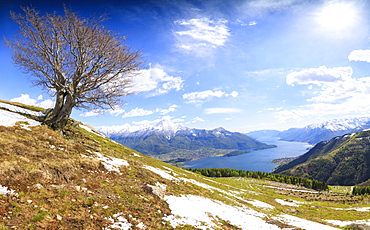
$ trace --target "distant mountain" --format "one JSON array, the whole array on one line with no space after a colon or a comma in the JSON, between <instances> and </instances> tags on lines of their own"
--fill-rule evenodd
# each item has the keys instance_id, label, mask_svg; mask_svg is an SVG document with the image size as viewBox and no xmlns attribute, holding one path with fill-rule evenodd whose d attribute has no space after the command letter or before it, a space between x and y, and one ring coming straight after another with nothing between
<instances>
[{"instance_id":1,"label":"distant mountain","mask_svg":"<svg viewBox=\"0 0 370 230\"><path fill-rule=\"evenodd\" d=\"M329 140L334 137L343 135L349 133L358 132L370 128L370 117L361 117L359 118L353 118L335 119L331 120L321 123L317 123L309 125L303 128L292 128L285 131L279 132L278 136L281 140L290 141L307 142L311 144L315 144L321 141Z\"/></svg>"},{"instance_id":2,"label":"distant mountain","mask_svg":"<svg viewBox=\"0 0 370 230\"><path fill-rule=\"evenodd\" d=\"M261 149L275 147L277 146L268 145L246 135L241 133L228 131L221 127L212 130L198 129L194 129L175 124L168 119L160 121L157 125L136 127L128 125L112 127L99 127L98 131L116 141L124 145L150 156L155 156L167 154L165 159L170 160L178 158L184 161L200 158L196 156L202 149L202 154L206 153L200 157L220 155L226 155L232 151L242 149ZM229 150L221 152L217 150Z\"/></svg>"},{"instance_id":3,"label":"distant mountain","mask_svg":"<svg viewBox=\"0 0 370 230\"><path fill-rule=\"evenodd\" d=\"M258 131L254 131L246 133L246 135L247 135L256 139L261 139L262 137L262 139L266 137L278 137L278 136L281 132L282 131L274 130L256 130Z\"/></svg>"},{"instance_id":4,"label":"distant mountain","mask_svg":"<svg viewBox=\"0 0 370 230\"><path fill-rule=\"evenodd\" d=\"M354 185L369 181L370 177L370 130L357 133L343 135L343 136L334 138L329 141L324 141L317 144L305 154L292 161L289 163L282 165L275 169L274 173L280 173L293 176L304 177L319 180L331 185Z\"/></svg>"}]
</instances>

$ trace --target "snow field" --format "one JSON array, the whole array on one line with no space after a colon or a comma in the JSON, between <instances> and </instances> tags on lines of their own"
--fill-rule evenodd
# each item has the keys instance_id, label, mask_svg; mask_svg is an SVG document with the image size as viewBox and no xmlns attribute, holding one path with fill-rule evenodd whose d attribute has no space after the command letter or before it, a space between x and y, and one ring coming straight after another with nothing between
<instances>
[{"instance_id":1,"label":"snow field","mask_svg":"<svg viewBox=\"0 0 370 230\"><path fill-rule=\"evenodd\" d=\"M30 125L27 126L34 126L41 125L41 123L16 113L3 110L0 110L0 125L3 126L9 127L13 126L18 122L26 122ZM25 127L27 127L26 125Z\"/></svg>"},{"instance_id":2,"label":"snow field","mask_svg":"<svg viewBox=\"0 0 370 230\"><path fill-rule=\"evenodd\" d=\"M214 220L220 219L231 222L229 223L244 229L279 229L276 225L268 224L262 219L264 215L248 208L244 207L239 207L227 205L220 202L208 199L203 197L191 195L182 195L181 197L171 196L165 196L164 200L168 203L173 215L164 217L164 220L169 221L172 227L176 228L178 226L184 225L188 224L200 229L212 229L217 226L214 222Z\"/></svg>"},{"instance_id":3,"label":"snow field","mask_svg":"<svg viewBox=\"0 0 370 230\"><path fill-rule=\"evenodd\" d=\"M41 112L37 112L23 108L13 105L12 105L5 103L0 102L0 107L7 109L14 112L17 112L25 114L32 115L39 117L40 117L45 115Z\"/></svg>"}]
</instances>

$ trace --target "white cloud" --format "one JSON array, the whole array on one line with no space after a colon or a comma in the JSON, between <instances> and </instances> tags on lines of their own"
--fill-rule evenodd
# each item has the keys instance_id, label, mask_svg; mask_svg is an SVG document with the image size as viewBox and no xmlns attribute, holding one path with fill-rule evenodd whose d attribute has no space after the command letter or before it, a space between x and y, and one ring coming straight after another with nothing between
<instances>
[{"instance_id":1,"label":"white cloud","mask_svg":"<svg viewBox=\"0 0 370 230\"><path fill-rule=\"evenodd\" d=\"M164 109L160 109L158 108L154 110L146 110L142 108L136 108L131 110L127 112L123 109L118 106L108 111L111 115L116 116L117 116L123 113L122 118L133 117L145 116L154 114L155 113L159 113L163 115L165 115L171 112L174 112L179 106L174 104L169 107L170 108ZM96 116L104 114L105 111L101 110L92 110L79 115L79 116L84 117L89 117Z\"/></svg>"},{"instance_id":2,"label":"white cloud","mask_svg":"<svg viewBox=\"0 0 370 230\"><path fill-rule=\"evenodd\" d=\"M257 22L255 21L251 21L251 23L250 21L248 25L251 26L257 25Z\"/></svg>"},{"instance_id":3,"label":"white cloud","mask_svg":"<svg viewBox=\"0 0 370 230\"><path fill-rule=\"evenodd\" d=\"M355 50L350 53L348 57L348 60L351 61L362 61L370 63L370 50L364 50L360 49L362 50Z\"/></svg>"},{"instance_id":4,"label":"white cloud","mask_svg":"<svg viewBox=\"0 0 370 230\"><path fill-rule=\"evenodd\" d=\"M276 112L274 115L278 122L282 123L286 123L288 121L301 121L308 120L314 118L322 118L329 119L334 117L339 118L347 116L366 116L370 115L370 94L357 95L341 103L337 103L333 104L329 103L318 103L307 105L299 106L298 108L290 110L284 110Z\"/></svg>"},{"instance_id":5,"label":"white cloud","mask_svg":"<svg viewBox=\"0 0 370 230\"><path fill-rule=\"evenodd\" d=\"M209 98L216 97L220 98L223 97L232 97L234 98L238 96L238 92L234 91L229 94L223 91L217 90L218 91L206 90L207 91L195 92L187 93L183 95L183 99L189 100L185 103L201 103L205 100Z\"/></svg>"},{"instance_id":6,"label":"white cloud","mask_svg":"<svg viewBox=\"0 0 370 230\"><path fill-rule=\"evenodd\" d=\"M352 78L353 71L351 67L343 67L329 68L322 66L318 68L312 68L303 70L299 72L294 72L287 75L286 80L287 84L294 86L295 83L303 85L309 85L308 90L313 88L312 84L317 84L315 85L321 86L321 91L316 91L312 93L317 96L307 99L308 102L335 102L341 99L349 98L354 96L357 94L370 93L370 77L358 78Z\"/></svg>"},{"instance_id":7,"label":"white cloud","mask_svg":"<svg viewBox=\"0 0 370 230\"><path fill-rule=\"evenodd\" d=\"M295 83L300 84L313 84L320 85L325 84L331 82L345 81L349 79L352 75L353 71L351 67L343 67L327 68L326 66L322 66L318 68L311 68L307 69L297 72L293 72L287 75L286 80L287 85L294 85Z\"/></svg>"},{"instance_id":8,"label":"white cloud","mask_svg":"<svg viewBox=\"0 0 370 230\"><path fill-rule=\"evenodd\" d=\"M114 108L109 111L110 114L114 116L117 116L125 112L126 111L119 106L115 106Z\"/></svg>"},{"instance_id":9,"label":"white cloud","mask_svg":"<svg viewBox=\"0 0 370 230\"><path fill-rule=\"evenodd\" d=\"M50 108L54 107L54 101L53 101L50 99L43 100L43 96L41 95L39 95L37 99L33 99L27 94L21 94L21 96L10 100L12 102L17 102L28 105L41 107L44 108Z\"/></svg>"},{"instance_id":10,"label":"white cloud","mask_svg":"<svg viewBox=\"0 0 370 230\"><path fill-rule=\"evenodd\" d=\"M205 121L204 119L199 117L197 117L193 118L190 122L185 123L188 124L190 124L202 122L206 122Z\"/></svg>"},{"instance_id":11,"label":"white cloud","mask_svg":"<svg viewBox=\"0 0 370 230\"><path fill-rule=\"evenodd\" d=\"M104 113L100 110L93 110L91 111L90 111L83 113L78 116L82 117L91 117L101 115Z\"/></svg>"},{"instance_id":12,"label":"white cloud","mask_svg":"<svg viewBox=\"0 0 370 230\"><path fill-rule=\"evenodd\" d=\"M178 47L189 51L193 51L199 54L205 54L208 52L204 52L204 50L217 48L219 46L223 46L227 40L230 35L229 30L226 24L228 21L223 19L216 21L212 20L208 18L196 18L192 19L186 20L181 20L175 21L175 24L186 27L187 30L176 31L175 34L178 40Z\"/></svg>"},{"instance_id":13,"label":"white cloud","mask_svg":"<svg viewBox=\"0 0 370 230\"><path fill-rule=\"evenodd\" d=\"M150 115L154 113L154 111L142 109L143 108L137 108L130 110L130 111L123 114L122 118L133 117L141 116L145 116Z\"/></svg>"},{"instance_id":14,"label":"white cloud","mask_svg":"<svg viewBox=\"0 0 370 230\"><path fill-rule=\"evenodd\" d=\"M136 108L131 110L131 111L124 113L123 118L130 117L144 116L151 115L155 113L159 113L163 115L165 115L171 112L172 112L176 111L176 107L177 108L180 106L173 104L175 105L171 105L169 108L165 109L158 109L158 108L154 110L147 110L140 108Z\"/></svg>"},{"instance_id":15,"label":"white cloud","mask_svg":"<svg viewBox=\"0 0 370 230\"><path fill-rule=\"evenodd\" d=\"M179 107L179 106L175 104L173 105L172 105L167 109L165 109L157 110L163 115L167 114L171 112L175 112L177 110L175 109Z\"/></svg>"},{"instance_id":16,"label":"white cloud","mask_svg":"<svg viewBox=\"0 0 370 230\"><path fill-rule=\"evenodd\" d=\"M208 108L204 110L204 113L207 114L228 114L241 113L242 111L241 109L235 108Z\"/></svg>"},{"instance_id":17,"label":"white cloud","mask_svg":"<svg viewBox=\"0 0 370 230\"><path fill-rule=\"evenodd\" d=\"M348 115L363 115L369 113L370 109L370 77L356 78L352 78L352 68L348 67L341 67L328 69L324 66L316 69L313 68L293 73L287 76L287 84L293 85L294 83L301 84L309 84L309 89L313 89L312 84L315 84L321 86L321 90L314 91L312 95L315 95L305 101L313 103L311 104L303 105L291 110L281 110L274 113L275 117L278 121L283 123L290 120L301 121L310 119L314 117L326 117L331 116L342 117Z\"/></svg>"},{"instance_id":18,"label":"white cloud","mask_svg":"<svg viewBox=\"0 0 370 230\"><path fill-rule=\"evenodd\" d=\"M169 75L164 71L162 67L158 66L160 67L156 67L144 70L141 70L137 76L135 76L133 84L134 86L132 90L138 92L145 92L154 91L153 95L163 94L167 93L171 90L176 90L176 91L180 90L183 86L183 79L180 77L174 77Z\"/></svg>"},{"instance_id":19,"label":"white cloud","mask_svg":"<svg viewBox=\"0 0 370 230\"><path fill-rule=\"evenodd\" d=\"M10 101L12 102L16 102L28 105L36 106L37 102L37 100L30 98L31 97L27 94L21 94L21 96L16 98L11 99Z\"/></svg>"},{"instance_id":20,"label":"white cloud","mask_svg":"<svg viewBox=\"0 0 370 230\"><path fill-rule=\"evenodd\" d=\"M231 91L233 92L228 95L234 98L236 98L239 94L239 93L235 91Z\"/></svg>"}]
</instances>

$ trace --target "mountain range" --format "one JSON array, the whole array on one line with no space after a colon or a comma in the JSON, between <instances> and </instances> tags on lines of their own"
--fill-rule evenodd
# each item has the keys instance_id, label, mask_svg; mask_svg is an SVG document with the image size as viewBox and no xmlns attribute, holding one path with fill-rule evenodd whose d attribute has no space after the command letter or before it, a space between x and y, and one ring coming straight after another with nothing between
<instances>
[{"instance_id":1,"label":"mountain range","mask_svg":"<svg viewBox=\"0 0 370 230\"><path fill-rule=\"evenodd\" d=\"M261 149L277 147L273 145L268 145L246 135L241 133L228 131L221 127L211 130L189 128L172 122L167 118L154 125L138 126L127 125L112 127L101 127L97 128L98 131L115 141L152 157L166 161L181 162L192 160L204 157L231 155L243 154L252 149Z\"/></svg>"},{"instance_id":2,"label":"mountain range","mask_svg":"<svg viewBox=\"0 0 370 230\"><path fill-rule=\"evenodd\" d=\"M246 134L257 139L267 136L274 137L278 137L282 140L286 141L307 142L311 144L315 144L324 141L330 140L331 138L344 135L348 133L353 133L368 129L370 128L370 117L359 117L355 118L351 118L335 119L329 120L324 122L311 124L302 128L291 128L287 130L282 131L272 130L265 130L253 131Z\"/></svg>"}]
</instances>

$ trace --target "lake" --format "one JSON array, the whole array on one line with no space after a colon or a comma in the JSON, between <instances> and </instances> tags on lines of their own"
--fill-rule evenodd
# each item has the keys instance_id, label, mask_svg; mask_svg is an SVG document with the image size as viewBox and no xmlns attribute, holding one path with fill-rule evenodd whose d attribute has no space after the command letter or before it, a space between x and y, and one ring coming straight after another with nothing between
<instances>
[{"instance_id":1,"label":"lake","mask_svg":"<svg viewBox=\"0 0 370 230\"><path fill-rule=\"evenodd\" d=\"M258 139L267 144L273 144L279 147L274 148L259 150L254 150L248 153L241 155L229 157L215 157L203 158L193 161L187 162L183 165L186 167L195 168L223 168L238 169L250 171L272 172L273 169L279 165L271 163L272 160L280 158L289 157L293 157L301 155L307 152L307 148L313 147L310 144L301 142L292 142L282 141L277 138L273 137L263 138Z\"/></svg>"}]
</instances>

